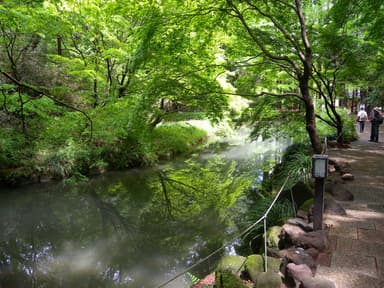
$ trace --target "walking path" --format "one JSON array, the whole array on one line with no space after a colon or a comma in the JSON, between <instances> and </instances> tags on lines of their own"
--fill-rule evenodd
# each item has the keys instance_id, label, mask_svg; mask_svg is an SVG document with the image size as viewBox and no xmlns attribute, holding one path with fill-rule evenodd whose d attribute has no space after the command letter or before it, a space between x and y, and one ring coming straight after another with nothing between
<instances>
[{"instance_id":1,"label":"walking path","mask_svg":"<svg viewBox=\"0 0 384 288\"><path fill-rule=\"evenodd\" d=\"M370 125L368 124L364 133L360 134L360 139L352 144L350 149L330 149L328 153L330 158L337 158L350 163L355 180L345 183L348 190L354 194L354 201L348 202L339 202L347 212L346 216L325 215L324 223L329 226L329 235L331 251L331 259L330 266L318 266L317 276L331 280L335 283L337 288L384 288L384 282L384 125L381 125L379 143L368 142L370 131Z\"/></svg>"}]
</instances>

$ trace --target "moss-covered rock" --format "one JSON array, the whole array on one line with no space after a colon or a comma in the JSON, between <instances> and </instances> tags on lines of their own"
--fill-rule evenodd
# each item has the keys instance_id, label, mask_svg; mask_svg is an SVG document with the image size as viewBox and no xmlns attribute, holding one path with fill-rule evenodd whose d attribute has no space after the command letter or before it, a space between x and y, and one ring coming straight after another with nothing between
<instances>
[{"instance_id":1,"label":"moss-covered rock","mask_svg":"<svg viewBox=\"0 0 384 288\"><path fill-rule=\"evenodd\" d=\"M311 209L313 204L313 198L306 200L299 208L299 210L304 210L302 211L310 212Z\"/></svg>"},{"instance_id":2,"label":"moss-covered rock","mask_svg":"<svg viewBox=\"0 0 384 288\"><path fill-rule=\"evenodd\" d=\"M216 272L215 287L220 288L249 288L242 281L239 277L228 271L225 271L221 272Z\"/></svg>"},{"instance_id":3,"label":"moss-covered rock","mask_svg":"<svg viewBox=\"0 0 384 288\"><path fill-rule=\"evenodd\" d=\"M248 256L247 259L245 266L245 269L252 281L256 282L259 274L263 272L264 272L264 260L262 255L257 254L253 254Z\"/></svg>"},{"instance_id":4,"label":"moss-covered rock","mask_svg":"<svg viewBox=\"0 0 384 288\"><path fill-rule=\"evenodd\" d=\"M234 274L238 274L242 269L244 266L246 261L246 257L240 256L226 256L222 257L217 266L217 271L228 271Z\"/></svg>"},{"instance_id":5,"label":"moss-covered rock","mask_svg":"<svg viewBox=\"0 0 384 288\"><path fill-rule=\"evenodd\" d=\"M271 272L279 273L281 264L281 260L277 258L267 256L267 265L268 271L273 271Z\"/></svg>"},{"instance_id":6,"label":"moss-covered rock","mask_svg":"<svg viewBox=\"0 0 384 288\"><path fill-rule=\"evenodd\" d=\"M313 189L310 185L309 183L305 183L301 181L297 183L296 183L294 187L292 189L292 194L294 198L295 203L300 207L302 205L309 199L313 198L314 193Z\"/></svg>"},{"instance_id":7,"label":"moss-covered rock","mask_svg":"<svg viewBox=\"0 0 384 288\"><path fill-rule=\"evenodd\" d=\"M282 283L282 280L279 274L272 271L267 271L269 272L263 272L258 276L257 283L257 288L279 288Z\"/></svg>"},{"instance_id":8,"label":"moss-covered rock","mask_svg":"<svg viewBox=\"0 0 384 288\"><path fill-rule=\"evenodd\" d=\"M264 257L258 254L248 255L247 260L245 265L245 269L248 274L253 282L257 282L260 275L265 272L265 266ZM280 271L280 267L281 263L280 259L267 256L267 270L272 272L277 273Z\"/></svg>"},{"instance_id":9,"label":"moss-covered rock","mask_svg":"<svg viewBox=\"0 0 384 288\"><path fill-rule=\"evenodd\" d=\"M274 248L278 248L279 247L278 244L280 239L279 237L282 227L280 226L271 226L267 231L266 235L267 239L267 243L268 247Z\"/></svg>"}]
</instances>

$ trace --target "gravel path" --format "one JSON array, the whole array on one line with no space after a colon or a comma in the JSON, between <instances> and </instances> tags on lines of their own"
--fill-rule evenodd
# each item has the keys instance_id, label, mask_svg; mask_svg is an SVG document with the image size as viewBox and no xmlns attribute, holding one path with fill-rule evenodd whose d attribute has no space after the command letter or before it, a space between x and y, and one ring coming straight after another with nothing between
<instances>
[{"instance_id":1,"label":"gravel path","mask_svg":"<svg viewBox=\"0 0 384 288\"><path fill-rule=\"evenodd\" d=\"M384 126L382 124L378 143L368 141L370 132L370 124L368 124L365 132L360 134L360 139L352 144L350 149L332 149L328 151L329 157L341 159L350 163L355 180L344 183L347 189L354 194L354 202L339 202L347 212L347 216L337 216L325 215L324 221L330 228L329 233L331 252L330 266L319 266L316 277L326 278L335 282L337 288L384 288L384 282Z\"/></svg>"}]
</instances>

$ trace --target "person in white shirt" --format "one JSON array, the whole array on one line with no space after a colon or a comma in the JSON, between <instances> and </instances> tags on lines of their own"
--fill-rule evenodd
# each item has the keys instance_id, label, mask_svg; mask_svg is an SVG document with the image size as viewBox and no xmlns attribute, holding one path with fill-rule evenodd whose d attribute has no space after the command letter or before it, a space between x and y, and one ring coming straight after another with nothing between
<instances>
[{"instance_id":1,"label":"person in white shirt","mask_svg":"<svg viewBox=\"0 0 384 288\"><path fill-rule=\"evenodd\" d=\"M356 121L358 121L360 126L360 133L364 133L365 123L368 119L368 115L366 111L365 111L363 107L361 107L360 110L357 115Z\"/></svg>"}]
</instances>

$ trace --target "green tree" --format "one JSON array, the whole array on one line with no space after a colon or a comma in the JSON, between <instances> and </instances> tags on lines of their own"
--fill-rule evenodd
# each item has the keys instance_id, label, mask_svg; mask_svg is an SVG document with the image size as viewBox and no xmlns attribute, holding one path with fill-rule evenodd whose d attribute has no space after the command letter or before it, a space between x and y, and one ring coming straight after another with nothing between
<instances>
[{"instance_id":1,"label":"green tree","mask_svg":"<svg viewBox=\"0 0 384 288\"><path fill-rule=\"evenodd\" d=\"M353 38L355 44L352 48L348 58L345 77L352 87L356 87L365 92L361 99L362 102L371 106L384 106L384 89L382 73L383 64L384 60L382 43L384 39L384 35L381 27L384 22L384 7L382 1L374 0L367 3L356 0L348 1L340 0L336 1L332 11L332 19L336 27L342 27L344 32L348 34L350 38ZM363 96L369 96L365 99Z\"/></svg>"},{"instance_id":2,"label":"green tree","mask_svg":"<svg viewBox=\"0 0 384 288\"><path fill-rule=\"evenodd\" d=\"M271 84L277 86L281 83L286 84L288 78L288 84L293 82L297 83L298 90L282 86L272 89L263 89L254 84L264 81L263 73L255 79L254 74L246 75L254 79L253 85L247 94L254 99L263 95L274 97L294 97L300 100L304 106L305 112L305 125L314 153L320 153L322 149L320 139L316 127L314 102L311 94L310 83L313 74L312 65L312 49L302 1L297 0L292 3L288 1L272 1L268 2L262 1L234 1L228 0L224 8L226 13L238 22L231 22L232 30L237 44L242 41L246 42L240 45L243 49L238 49L238 60L242 61L244 67L257 67L261 73L265 71L267 75L274 73L275 77ZM233 52L237 50L232 47ZM230 29L229 25L225 27Z\"/></svg>"}]
</instances>

